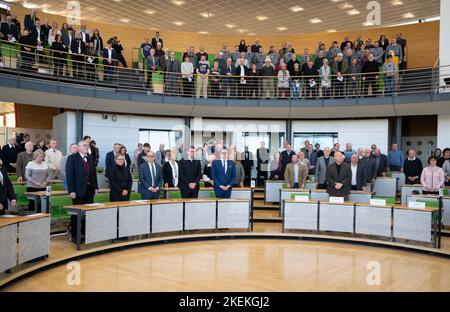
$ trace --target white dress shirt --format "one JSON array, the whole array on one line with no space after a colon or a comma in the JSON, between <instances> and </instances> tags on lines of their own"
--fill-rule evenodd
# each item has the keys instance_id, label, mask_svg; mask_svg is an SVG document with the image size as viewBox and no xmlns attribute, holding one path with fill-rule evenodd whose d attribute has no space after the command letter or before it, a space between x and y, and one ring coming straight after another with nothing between
<instances>
[{"instance_id":1,"label":"white dress shirt","mask_svg":"<svg viewBox=\"0 0 450 312\"><path fill-rule=\"evenodd\" d=\"M357 185L357 166L359 165L355 165L355 167L352 163L351 165L352 177L351 183L352 187L353 185Z\"/></svg>"}]
</instances>

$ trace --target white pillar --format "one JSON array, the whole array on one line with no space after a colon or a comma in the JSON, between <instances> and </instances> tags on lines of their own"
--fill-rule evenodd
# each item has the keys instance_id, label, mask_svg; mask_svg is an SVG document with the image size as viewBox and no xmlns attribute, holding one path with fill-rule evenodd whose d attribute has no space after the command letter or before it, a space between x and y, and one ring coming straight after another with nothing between
<instances>
[{"instance_id":1,"label":"white pillar","mask_svg":"<svg viewBox=\"0 0 450 312\"><path fill-rule=\"evenodd\" d=\"M450 78L450 37L449 33L450 25L450 0L440 0L440 49L439 53L440 61L440 85L443 86L445 85L444 78ZM450 87L449 85L445 92L450 92ZM442 67L447 66L448 67Z\"/></svg>"},{"instance_id":2,"label":"white pillar","mask_svg":"<svg viewBox=\"0 0 450 312\"><path fill-rule=\"evenodd\" d=\"M57 115L53 117L53 127L54 137L59 143L59 147L65 156L70 150L69 145L73 143L79 143L76 140L76 114L73 112L65 112L65 113Z\"/></svg>"},{"instance_id":3,"label":"white pillar","mask_svg":"<svg viewBox=\"0 0 450 312\"><path fill-rule=\"evenodd\" d=\"M446 115L440 114L438 115L437 136L437 147L443 149L447 147L450 147L450 136L448 135L450 132L450 115Z\"/></svg>"}]
</instances>

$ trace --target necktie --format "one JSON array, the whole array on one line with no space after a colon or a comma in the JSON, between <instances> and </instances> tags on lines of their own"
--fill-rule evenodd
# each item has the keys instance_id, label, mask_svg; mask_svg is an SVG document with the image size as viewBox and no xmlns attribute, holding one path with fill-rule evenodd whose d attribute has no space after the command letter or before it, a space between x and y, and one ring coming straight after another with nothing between
<instances>
[{"instance_id":1,"label":"necktie","mask_svg":"<svg viewBox=\"0 0 450 312\"><path fill-rule=\"evenodd\" d=\"M156 186L155 185L155 171L154 164L151 164L151 169L152 183L152 187Z\"/></svg>"},{"instance_id":2,"label":"necktie","mask_svg":"<svg viewBox=\"0 0 450 312\"><path fill-rule=\"evenodd\" d=\"M223 160L223 164L224 170L225 176L227 172L226 162L227 161Z\"/></svg>"},{"instance_id":3,"label":"necktie","mask_svg":"<svg viewBox=\"0 0 450 312\"><path fill-rule=\"evenodd\" d=\"M0 171L0 182L2 186L4 181L3 175Z\"/></svg>"}]
</instances>

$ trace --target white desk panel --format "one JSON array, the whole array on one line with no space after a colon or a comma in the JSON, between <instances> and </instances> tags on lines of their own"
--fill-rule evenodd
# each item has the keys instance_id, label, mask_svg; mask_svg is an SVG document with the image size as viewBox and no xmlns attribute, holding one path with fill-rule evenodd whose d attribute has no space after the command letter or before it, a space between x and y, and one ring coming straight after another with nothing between
<instances>
[{"instance_id":1,"label":"white desk panel","mask_svg":"<svg viewBox=\"0 0 450 312\"><path fill-rule=\"evenodd\" d=\"M250 219L249 202L224 202L218 201L218 219L217 228L249 228Z\"/></svg>"},{"instance_id":2,"label":"white desk panel","mask_svg":"<svg viewBox=\"0 0 450 312\"><path fill-rule=\"evenodd\" d=\"M296 202L285 202L284 209L284 228L287 229L317 230L318 207L318 203Z\"/></svg>"},{"instance_id":3,"label":"white desk panel","mask_svg":"<svg viewBox=\"0 0 450 312\"><path fill-rule=\"evenodd\" d=\"M394 209L393 230L393 234L394 238L398 238L418 241L427 242L431 242L431 219L432 213L428 211L411 210L401 209Z\"/></svg>"},{"instance_id":4,"label":"white desk panel","mask_svg":"<svg viewBox=\"0 0 450 312\"><path fill-rule=\"evenodd\" d=\"M353 231L353 223L354 209L353 205L347 205L331 204L321 203L320 206L319 229L323 231L350 232L351 234Z\"/></svg>"},{"instance_id":5,"label":"white desk panel","mask_svg":"<svg viewBox=\"0 0 450 312\"><path fill-rule=\"evenodd\" d=\"M384 208L380 207L362 206L358 205L356 206L355 225L355 233L359 234L380 236L391 237L391 208L389 207Z\"/></svg>"},{"instance_id":6,"label":"white desk panel","mask_svg":"<svg viewBox=\"0 0 450 312\"><path fill-rule=\"evenodd\" d=\"M86 211L85 242L85 244L102 241L109 240L117 238L117 207L114 208L102 209Z\"/></svg>"},{"instance_id":7,"label":"white desk panel","mask_svg":"<svg viewBox=\"0 0 450 312\"><path fill-rule=\"evenodd\" d=\"M183 231L183 202L179 203L157 204L152 204L152 220L151 233L156 233L178 231Z\"/></svg>"},{"instance_id":8,"label":"white desk panel","mask_svg":"<svg viewBox=\"0 0 450 312\"><path fill-rule=\"evenodd\" d=\"M150 206L148 203L147 205L137 206L119 207L119 238L137 235L142 235L150 233Z\"/></svg>"}]
</instances>

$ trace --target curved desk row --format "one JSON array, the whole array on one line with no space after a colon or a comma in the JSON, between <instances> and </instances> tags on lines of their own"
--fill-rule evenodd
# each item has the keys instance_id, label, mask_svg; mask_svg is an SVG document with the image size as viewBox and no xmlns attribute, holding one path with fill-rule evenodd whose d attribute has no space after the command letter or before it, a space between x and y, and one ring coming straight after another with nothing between
<instances>
[{"instance_id":1,"label":"curved desk row","mask_svg":"<svg viewBox=\"0 0 450 312\"><path fill-rule=\"evenodd\" d=\"M438 208L441 205L442 205L443 210L442 211L442 224L446 226L450 226L450 196L441 196L431 195L407 195L406 202L406 204L409 204L410 202L414 202L418 201L425 202L428 207ZM442 204L440 202L440 200L442 200Z\"/></svg>"},{"instance_id":2,"label":"curved desk row","mask_svg":"<svg viewBox=\"0 0 450 312\"><path fill-rule=\"evenodd\" d=\"M77 216L76 242L78 251L80 250L83 236L85 244L138 235L144 235L158 233L194 230L239 229L250 229L251 211L248 199L173 199L171 200L143 200L124 202L112 202L101 204L73 205L64 207L69 213ZM85 228L83 234L81 228L81 221L85 219Z\"/></svg>"},{"instance_id":3,"label":"curved desk row","mask_svg":"<svg viewBox=\"0 0 450 312\"><path fill-rule=\"evenodd\" d=\"M253 195L253 189L245 187L244 188L236 187L232 187L231 198L242 199L247 199L251 202ZM173 187L169 188L161 188L164 193L164 198L168 199L177 198L181 198L180 189L177 187ZM200 187L199 191L198 198L215 198L214 187Z\"/></svg>"},{"instance_id":4,"label":"curved desk row","mask_svg":"<svg viewBox=\"0 0 450 312\"><path fill-rule=\"evenodd\" d=\"M283 219L283 232L286 230L301 230L326 231L348 233L355 235L367 235L377 237L384 237L392 240L401 239L429 243L435 248L438 246L438 222L439 208L425 208L421 209L408 207L399 205L389 206L375 206L364 203L355 203L347 202L339 204L335 203L316 201L300 202L292 200L284 200L283 204L284 208Z\"/></svg>"},{"instance_id":5,"label":"curved desk row","mask_svg":"<svg viewBox=\"0 0 450 312\"><path fill-rule=\"evenodd\" d=\"M50 216L47 214L37 214L25 216L13 216L9 215L0 217L0 273L11 269L19 265L35 259L48 256L50 248Z\"/></svg>"}]
</instances>

